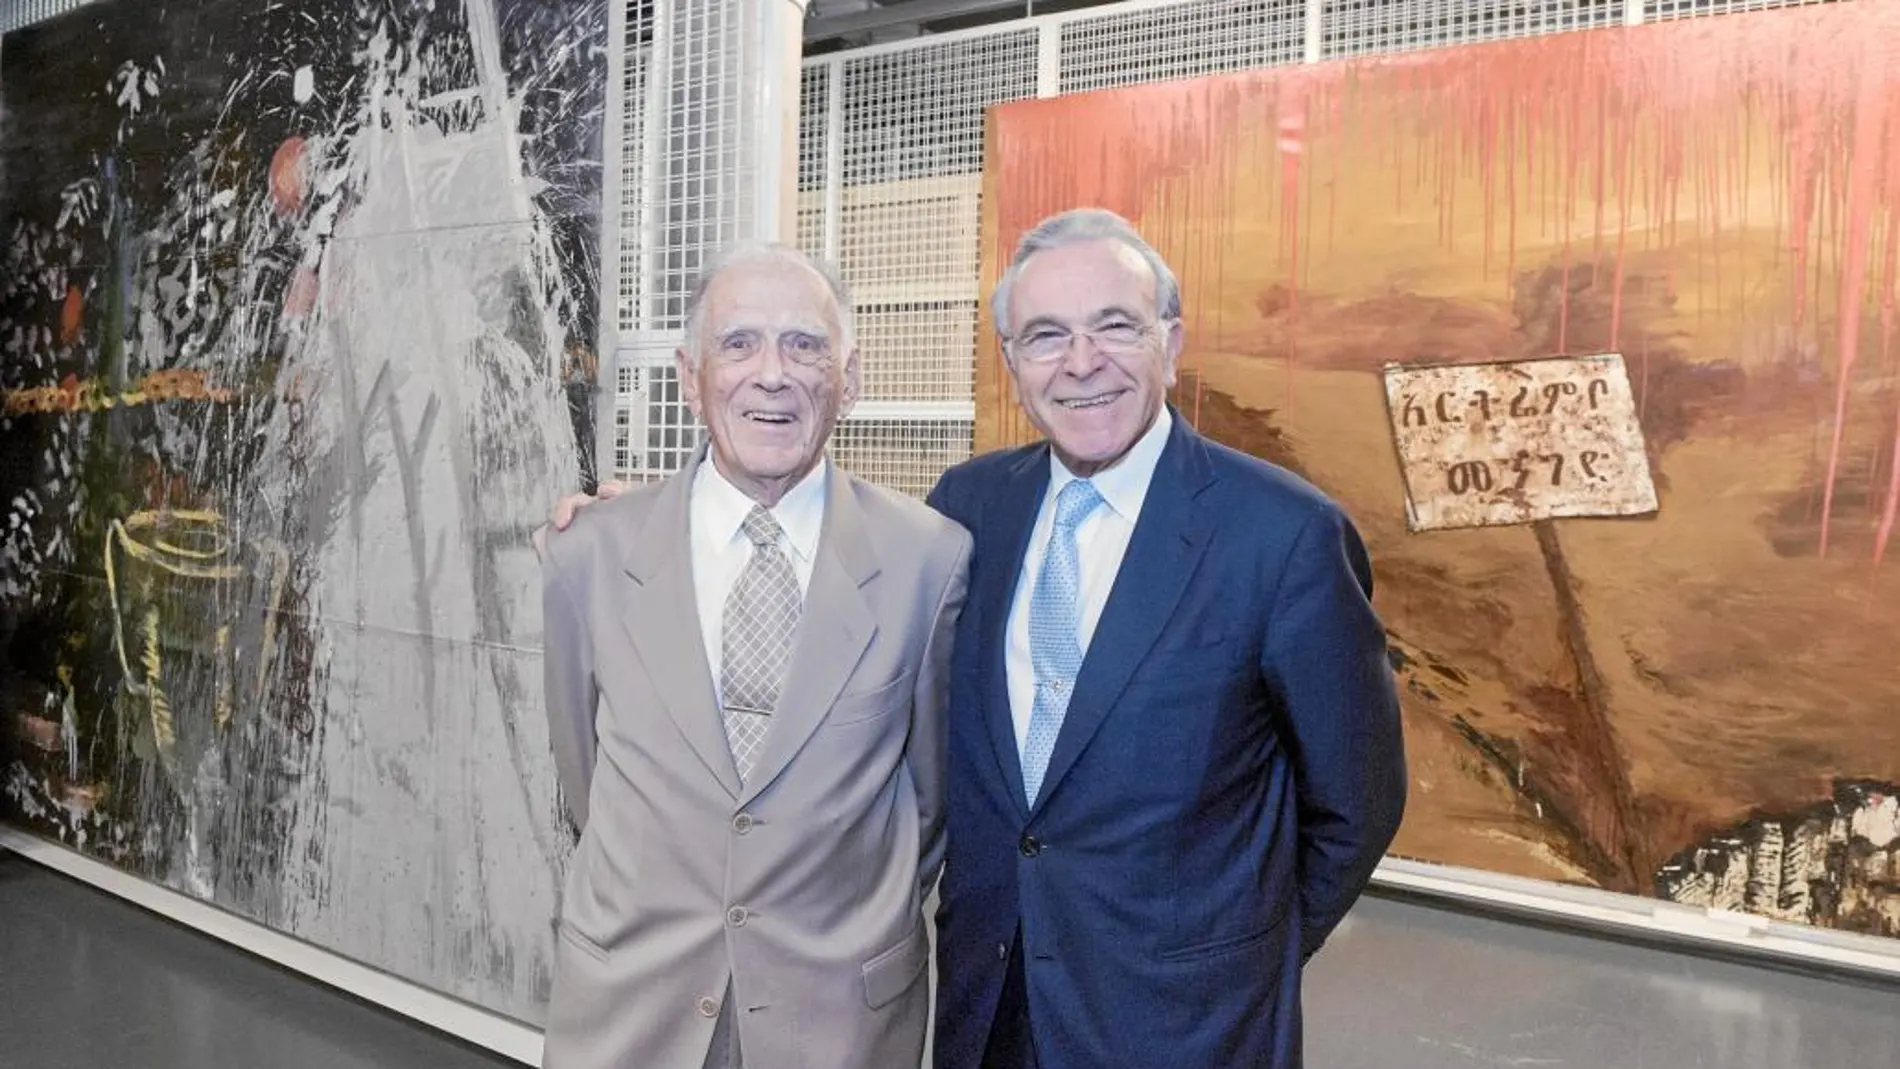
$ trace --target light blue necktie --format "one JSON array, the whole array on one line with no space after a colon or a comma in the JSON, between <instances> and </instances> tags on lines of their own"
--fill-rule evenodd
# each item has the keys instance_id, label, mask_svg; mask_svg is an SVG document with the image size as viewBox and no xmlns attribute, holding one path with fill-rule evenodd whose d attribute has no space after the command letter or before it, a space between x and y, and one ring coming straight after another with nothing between
<instances>
[{"instance_id":1,"label":"light blue necktie","mask_svg":"<svg viewBox=\"0 0 1900 1069\"><path fill-rule=\"evenodd\" d=\"M1077 479L1064 486L1056 500L1054 525L1031 598L1028 627L1035 692L1022 762L1026 796L1032 806L1037 798L1083 658L1079 640L1079 568L1075 529L1103 502L1098 490L1089 480Z\"/></svg>"}]
</instances>

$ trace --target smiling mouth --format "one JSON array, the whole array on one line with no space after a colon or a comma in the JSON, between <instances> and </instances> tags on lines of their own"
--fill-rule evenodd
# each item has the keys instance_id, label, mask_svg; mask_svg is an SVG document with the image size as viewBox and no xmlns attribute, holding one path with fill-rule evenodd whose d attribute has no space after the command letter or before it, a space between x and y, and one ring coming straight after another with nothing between
<instances>
[{"instance_id":1,"label":"smiling mouth","mask_svg":"<svg viewBox=\"0 0 1900 1069\"><path fill-rule=\"evenodd\" d=\"M1075 398L1059 399L1055 402L1062 408L1073 411L1098 408L1106 405L1121 397L1121 391L1109 393L1086 398Z\"/></svg>"},{"instance_id":2,"label":"smiling mouth","mask_svg":"<svg viewBox=\"0 0 1900 1069\"><path fill-rule=\"evenodd\" d=\"M768 425L781 426L788 425L796 421L796 417L791 413L755 411L745 413L745 418L750 421Z\"/></svg>"}]
</instances>

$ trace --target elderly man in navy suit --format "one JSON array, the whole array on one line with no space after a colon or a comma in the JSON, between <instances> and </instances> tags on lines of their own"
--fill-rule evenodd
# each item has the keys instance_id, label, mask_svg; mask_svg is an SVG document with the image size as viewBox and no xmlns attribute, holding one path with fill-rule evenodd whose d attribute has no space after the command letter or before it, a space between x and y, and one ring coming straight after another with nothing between
<instances>
[{"instance_id":1,"label":"elderly man in navy suit","mask_svg":"<svg viewBox=\"0 0 1900 1069\"><path fill-rule=\"evenodd\" d=\"M929 501L975 535L970 601L953 652L947 860L941 892L936 1069L1230 1069L1301 1065L1300 971L1362 891L1399 824L1407 789L1399 713L1382 626L1370 606L1371 568L1356 529L1333 502L1283 469L1202 438L1165 402L1183 341L1178 283L1161 257L1119 216L1087 208L1049 218L1024 236L993 298L994 319L1022 407L1045 441L973 459L943 474Z\"/></svg>"},{"instance_id":2,"label":"elderly man in navy suit","mask_svg":"<svg viewBox=\"0 0 1900 1069\"><path fill-rule=\"evenodd\" d=\"M1202 438L1165 401L1183 343L1180 290L1170 267L1121 217L1084 208L1047 219L1024 236L993 298L994 319L1021 404L1044 441L976 458L945 472L928 500L974 535L970 590L953 649L947 801L948 854L940 891L935 1069L1298 1069L1302 1062L1300 973L1364 889L1399 825L1407 793L1400 715L1382 627L1371 606L1372 572L1360 535L1335 503L1285 470ZM556 512L564 526L574 498Z\"/></svg>"}]
</instances>

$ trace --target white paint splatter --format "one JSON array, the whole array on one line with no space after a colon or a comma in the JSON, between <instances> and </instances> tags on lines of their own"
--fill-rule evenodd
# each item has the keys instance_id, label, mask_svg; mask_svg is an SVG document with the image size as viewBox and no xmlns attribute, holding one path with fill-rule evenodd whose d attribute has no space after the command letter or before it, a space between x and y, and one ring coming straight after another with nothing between
<instances>
[{"instance_id":1,"label":"white paint splatter","mask_svg":"<svg viewBox=\"0 0 1900 1069\"><path fill-rule=\"evenodd\" d=\"M1885 849L1900 839L1900 796L1885 796L1876 794L1870 797L1851 817L1851 833L1866 840L1877 850Z\"/></svg>"},{"instance_id":2,"label":"white paint splatter","mask_svg":"<svg viewBox=\"0 0 1900 1069\"><path fill-rule=\"evenodd\" d=\"M495 34L491 0L465 0L476 61L465 90L495 102L471 128L444 128L425 110L420 50L369 48L356 138L311 171L312 189L350 189L313 212L303 241L325 249L311 264L320 292L281 378L302 383L307 409L300 447L356 456L336 471L345 516L325 545L311 547L318 586L311 596L331 679L349 682L349 697L332 692L329 727L307 773L327 785L327 803L298 808L285 876L287 925L297 936L528 1020L538 1019L559 875L566 856L532 654L515 643L539 632L538 568L525 536L546 512L553 489L573 483L576 442L556 374L565 327L549 295L558 265L548 226L529 199ZM286 424L266 436L284 449L296 438ZM264 471L290 469L286 454L265 459Z\"/></svg>"}]
</instances>

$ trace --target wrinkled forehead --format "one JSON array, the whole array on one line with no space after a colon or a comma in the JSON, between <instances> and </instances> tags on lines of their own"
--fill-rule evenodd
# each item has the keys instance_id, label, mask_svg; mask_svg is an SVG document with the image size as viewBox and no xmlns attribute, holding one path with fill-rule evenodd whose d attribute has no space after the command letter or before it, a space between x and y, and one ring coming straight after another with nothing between
<instances>
[{"instance_id":1,"label":"wrinkled forehead","mask_svg":"<svg viewBox=\"0 0 1900 1069\"><path fill-rule=\"evenodd\" d=\"M794 262L770 260L735 264L722 271L709 286L705 301L706 325L713 336L741 329L770 330L797 329L833 337L840 329L835 301L825 280L815 272Z\"/></svg>"},{"instance_id":2,"label":"wrinkled forehead","mask_svg":"<svg viewBox=\"0 0 1900 1069\"><path fill-rule=\"evenodd\" d=\"M1025 261L1010 292L1008 313L1017 327L1042 319L1066 323L1085 323L1118 313L1152 318L1156 314L1158 279L1138 251L1112 239L1099 239L1040 251Z\"/></svg>"}]
</instances>

